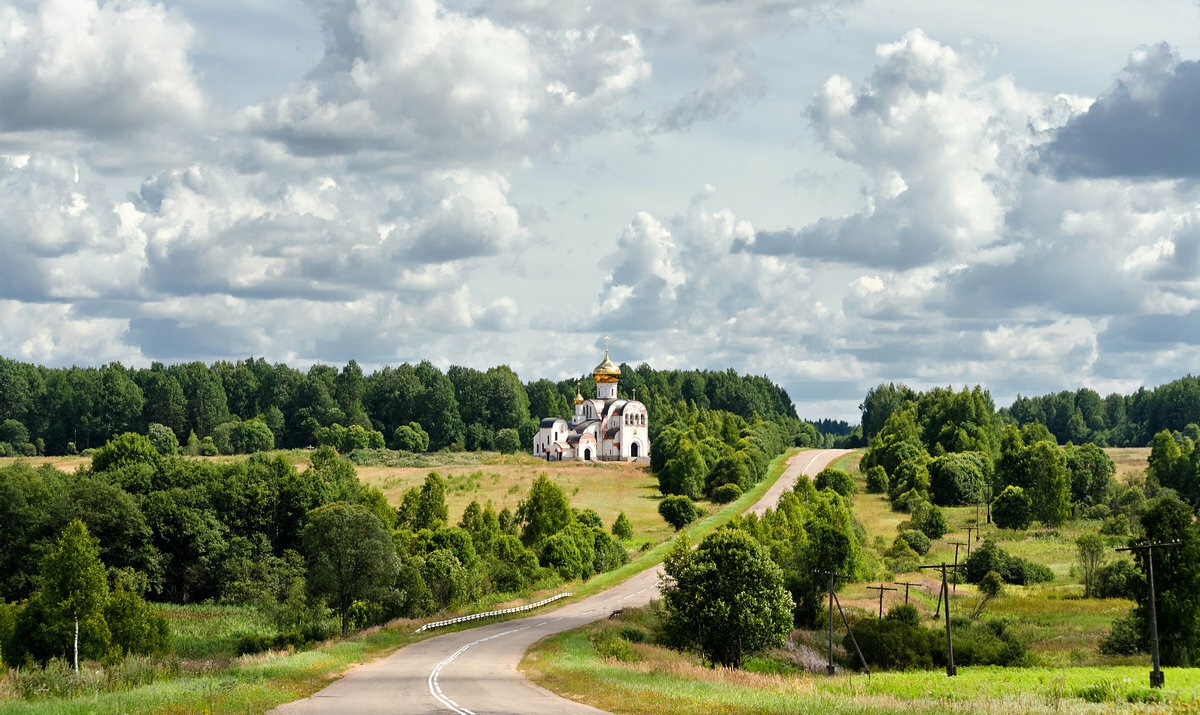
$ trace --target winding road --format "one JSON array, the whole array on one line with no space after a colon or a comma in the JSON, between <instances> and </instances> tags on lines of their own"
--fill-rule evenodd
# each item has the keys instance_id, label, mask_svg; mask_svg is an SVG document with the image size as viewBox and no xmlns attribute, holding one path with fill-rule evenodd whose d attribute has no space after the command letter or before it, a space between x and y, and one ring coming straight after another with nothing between
<instances>
[{"instance_id":1,"label":"winding road","mask_svg":"<svg viewBox=\"0 0 1200 715\"><path fill-rule=\"evenodd\" d=\"M516 669L527 648L544 637L602 619L620 607L644 605L657 595L661 566L655 566L606 591L556 609L525 618L496 623L447 634L409 645L386 657L351 669L344 677L309 698L281 706L272 712L289 715L304 713L374 713L483 715L493 713L521 713L533 715L594 714L605 712L564 699L527 681ZM774 505L801 475L812 476L850 450L803 451L792 457L777 483L749 510L759 514Z\"/></svg>"}]
</instances>

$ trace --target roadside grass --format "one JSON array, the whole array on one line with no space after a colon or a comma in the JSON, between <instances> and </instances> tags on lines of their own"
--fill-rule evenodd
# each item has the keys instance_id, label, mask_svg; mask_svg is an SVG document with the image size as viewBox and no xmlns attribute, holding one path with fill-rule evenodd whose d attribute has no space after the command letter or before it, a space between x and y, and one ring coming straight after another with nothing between
<instances>
[{"instance_id":1,"label":"roadside grass","mask_svg":"<svg viewBox=\"0 0 1200 715\"><path fill-rule=\"evenodd\" d=\"M764 715L783 713L1090 713L1134 710L1138 712L1196 712L1200 705L1200 669L1166 668L1166 687L1159 691L1149 689L1147 665L1047 668L960 667L955 678L947 678L943 671L884 672L870 675L765 674L705 667L693 656L642 643L630 644L639 662L623 662L599 656L591 639L602 630L620 628L619 624L600 622L590 627L553 636L532 646L520 668L536 684L600 709L628 715L672 715L695 712Z\"/></svg>"}]
</instances>

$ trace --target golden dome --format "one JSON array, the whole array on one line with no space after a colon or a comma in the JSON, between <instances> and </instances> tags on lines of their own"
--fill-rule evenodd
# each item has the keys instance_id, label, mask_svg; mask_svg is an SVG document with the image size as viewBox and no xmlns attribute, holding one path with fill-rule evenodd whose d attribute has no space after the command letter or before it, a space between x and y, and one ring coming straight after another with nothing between
<instances>
[{"instance_id":1,"label":"golden dome","mask_svg":"<svg viewBox=\"0 0 1200 715\"><path fill-rule=\"evenodd\" d=\"M583 403L584 399L581 394L577 384L577 390L576 394L574 398L574 404L579 405Z\"/></svg>"},{"instance_id":2,"label":"golden dome","mask_svg":"<svg viewBox=\"0 0 1200 715\"><path fill-rule=\"evenodd\" d=\"M593 371L593 375L597 383L615 383L619 381L620 371L618 367L613 363L609 357L606 337L606 347L604 359Z\"/></svg>"}]
</instances>

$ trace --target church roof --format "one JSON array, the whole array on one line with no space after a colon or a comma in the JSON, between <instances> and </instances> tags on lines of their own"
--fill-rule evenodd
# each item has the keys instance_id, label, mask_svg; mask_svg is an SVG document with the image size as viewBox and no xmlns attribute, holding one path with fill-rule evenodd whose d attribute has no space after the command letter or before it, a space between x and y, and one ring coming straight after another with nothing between
<instances>
[{"instance_id":1,"label":"church roof","mask_svg":"<svg viewBox=\"0 0 1200 715\"><path fill-rule=\"evenodd\" d=\"M617 365L613 363L609 357L606 338L606 347L604 359L593 371L593 376L598 383L614 383L618 381L620 376L620 371Z\"/></svg>"}]
</instances>

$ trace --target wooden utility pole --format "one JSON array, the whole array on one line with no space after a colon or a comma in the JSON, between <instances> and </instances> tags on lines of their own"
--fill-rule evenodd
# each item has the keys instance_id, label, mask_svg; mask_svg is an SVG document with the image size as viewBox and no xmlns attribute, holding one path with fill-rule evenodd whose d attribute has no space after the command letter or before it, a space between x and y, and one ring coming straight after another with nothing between
<instances>
[{"instance_id":1,"label":"wooden utility pole","mask_svg":"<svg viewBox=\"0 0 1200 715\"><path fill-rule=\"evenodd\" d=\"M868 590L875 590L879 591L879 614L878 618L882 619L882 603L884 591L898 591L898 589L893 587L886 587L882 585L878 586L868 586Z\"/></svg>"},{"instance_id":2,"label":"wooden utility pole","mask_svg":"<svg viewBox=\"0 0 1200 715\"><path fill-rule=\"evenodd\" d=\"M893 582L899 585L905 585L905 605L908 605L909 599L909 588L912 586L920 586L920 583L904 582Z\"/></svg>"},{"instance_id":3,"label":"wooden utility pole","mask_svg":"<svg viewBox=\"0 0 1200 715\"><path fill-rule=\"evenodd\" d=\"M956 676L956 668L954 662L950 614L949 593L947 586L947 564L943 561L940 565L924 565L919 568L924 569L940 569L942 577L942 592L945 597L945 623L947 643L948 662L946 670L949 677Z\"/></svg>"},{"instance_id":4,"label":"wooden utility pole","mask_svg":"<svg viewBox=\"0 0 1200 715\"><path fill-rule=\"evenodd\" d=\"M959 548L965 545L969 547L969 543L965 544L961 542L951 542L955 547L955 554L953 572L954 576L953 581L953 589L956 594L956 590L958 577L958 564Z\"/></svg>"},{"instance_id":5,"label":"wooden utility pole","mask_svg":"<svg viewBox=\"0 0 1200 715\"><path fill-rule=\"evenodd\" d=\"M835 583L835 578L850 580L849 575L828 571L818 571L817 574L827 574L829 578L829 608L828 653L827 675L835 675L835 668L833 662L833 608L836 604L848 634L865 672L870 676L870 671L845 614L838 600L834 589Z\"/></svg>"},{"instance_id":6,"label":"wooden utility pole","mask_svg":"<svg viewBox=\"0 0 1200 715\"><path fill-rule=\"evenodd\" d=\"M1176 541L1172 542L1149 543L1141 545L1115 549L1118 551L1131 551L1142 550L1146 551L1148 580L1150 627L1150 636L1152 652L1152 669L1150 673L1150 687L1155 688L1161 688L1164 684L1165 678L1160 668L1160 659L1159 642L1157 626L1156 601L1153 570L1153 549L1180 546L1182 542Z\"/></svg>"},{"instance_id":7,"label":"wooden utility pole","mask_svg":"<svg viewBox=\"0 0 1200 715\"><path fill-rule=\"evenodd\" d=\"M975 541L978 541L980 528L979 526L968 526L964 528L967 532L967 544L968 548L967 555L968 561L970 556L970 544L972 540L971 535L972 531L976 532L975 533Z\"/></svg>"}]
</instances>

